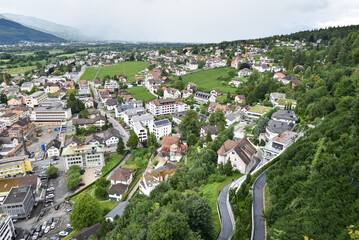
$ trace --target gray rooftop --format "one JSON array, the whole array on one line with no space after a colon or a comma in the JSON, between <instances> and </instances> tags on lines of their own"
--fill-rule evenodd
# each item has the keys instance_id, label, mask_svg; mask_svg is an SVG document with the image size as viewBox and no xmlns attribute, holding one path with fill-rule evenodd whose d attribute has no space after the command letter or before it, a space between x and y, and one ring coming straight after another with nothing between
<instances>
[{"instance_id":1,"label":"gray rooftop","mask_svg":"<svg viewBox=\"0 0 359 240\"><path fill-rule=\"evenodd\" d=\"M161 119L163 120L154 121L154 125L157 127L161 127L164 126L169 125L172 123L167 119Z\"/></svg>"},{"instance_id":2,"label":"gray rooftop","mask_svg":"<svg viewBox=\"0 0 359 240\"><path fill-rule=\"evenodd\" d=\"M291 123L287 123L279 121L273 120L269 120L267 127L271 132L280 134L286 131L292 131L294 129L295 125L296 124Z\"/></svg>"},{"instance_id":3,"label":"gray rooftop","mask_svg":"<svg viewBox=\"0 0 359 240\"><path fill-rule=\"evenodd\" d=\"M143 115L137 116L133 116L132 119L133 122L141 121L139 122L145 121L154 120L154 119L153 115L149 114L145 114Z\"/></svg>"},{"instance_id":4,"label":"gray rooftop","mask_svg":"<svg viewBox=\"0 0 359 240\"><path fill-rule=\"evenodd\" d=\"M27 186L22 188L14 187L10 190L10 191L3 204L9 204L18 203L22 203L24 200L26 196L31 190L31 186Z\"/></svg>"},{"instance_id":5,"label":"gray rooftop","mask_svg":"<svg viewBox=\"0 0 359 240\"><path fill-rule=\"evenodd\" d=\"M293 112L295 111L283 110L278 110L277 112L273 113L272 118L287 120L293 121L297 121L297 118L295 113Z\"/></svg>"}]
</instances>

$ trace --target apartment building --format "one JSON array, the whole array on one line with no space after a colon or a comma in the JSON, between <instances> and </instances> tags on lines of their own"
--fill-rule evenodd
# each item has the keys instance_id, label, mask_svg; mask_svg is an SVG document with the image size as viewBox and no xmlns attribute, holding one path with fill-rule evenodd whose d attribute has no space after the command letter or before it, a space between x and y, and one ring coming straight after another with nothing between
<instances>
[{"instance_id":1,"label":"apartment building","mask_svg":"<svg viewBox=\"0 0 359 240\"><path fill-rule=\"evenodd\" d=\"M13 187L5 199L2 206L3 212L11 216L11 218L16 219L27 219L29 218L34 206L35 200L34 194L31 186L28 186L24 187Z\"/></svg>"},{"instance_id":2,"label":"apartment building","mask_svg":"<svg viewBox=\"0 0 359 240\"><path fill-rule=\"evenodd\" d=\"M154 121L152 125L150 125L150 129L149 127L150 133L154 133L156 137L158 140L162 138L164 136L168 136L172 131L172 127L171 122L167 119L161 119L163 120Z\"/></svg>"},{"instance_id":3,"label":"apartment building","mask_svg":"<svg viewBox=\"0 0 359 240\"><path fill-rule=\"evenodd\" d=\"M23 174L29 171L32 171L32 166L31 162L28 158L28 157L24 155L22 156L18 156L7 158L5 158L0 161L0 178L4 178L12 176L19 174Z\"/></svg>"},{"instance_id":4,"label":"apartment building","mask_svg":"<svg viewBox=\"0 0 359 240\"><path fill-rule=\"evenodd\" d=\"M5 114L0 117L0 121L4 122L7 127L9 127L13 125L14 123L18 121L18 115L14 113L7 113Z\"/></svg>"},{"instance_id":5,"label":"apartment building","mask_svg":"<svg viewBox=\"0 0 359 240\"><path fill-rule=\"evenodd\" d=\"M188 105L176 99L172 99L171 98L167 99L158 99L146 102L146 108L151 114L155 116L168 115L178 112L184 112L188 110L189 109Z\"/></svg>"},{"instance_id":6,"label":"apartment building","mask_svg":"<svg viewBox=\"0 0 359 240\"><path fill-rule=\"evenodd\" d=\"M0 239L5 240L10 240L15 239L16 235L14 225L10 216L11 215L5 214L1 214L0 217Z\"/></svg>"},{"instance_id":7,"label":"apartment building","mask_svg":"<svg viewBox=\"0 0 359 240\"><path fill-rule=\"evenodd\" d=\"M34 108L32 107L38 106L47 99L47 94L43 91L37 91L39 92L35 92L28 96L26 100L26 106L30 107Z\"/></svg>"}]
</instances>

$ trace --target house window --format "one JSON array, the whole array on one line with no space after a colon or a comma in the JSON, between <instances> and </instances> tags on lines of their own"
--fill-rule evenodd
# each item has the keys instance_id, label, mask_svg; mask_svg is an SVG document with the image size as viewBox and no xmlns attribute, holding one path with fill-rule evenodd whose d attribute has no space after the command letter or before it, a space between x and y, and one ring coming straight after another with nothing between
<instances>
[{"instance_id":1,"label":"house window","mask_svg":"<svg viewBox=\"0 0 359 240\"><path fill-rule=\"evenodd\" d=\"M232 154L234 155L235 153L233 150Z\"/></svg>"}]
</instances>

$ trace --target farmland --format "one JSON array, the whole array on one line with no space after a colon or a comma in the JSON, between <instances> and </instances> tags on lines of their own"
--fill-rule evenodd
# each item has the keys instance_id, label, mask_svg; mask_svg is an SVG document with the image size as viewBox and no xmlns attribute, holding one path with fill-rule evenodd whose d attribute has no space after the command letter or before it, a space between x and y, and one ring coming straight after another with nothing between
<instances>
[{"instance_id":1,"label":"farmland","mask_svg":"<svg viewBox=\"0 0 359 240\"><path fill-rule=\"evenodd\" d=\"M130 94L136 99L138 100L142 100L144 101L156 99L157 98L153 95L146 89L140 86L136 87L135 87L128 89L127 89Z\"/></svg>"},{"instance_id":2,"label":"farmland","mask_svg":"<svg viewBox=\"0 0 359 240\"><path fill-rule=\"evenodd\" d=\"M198 86L200 90L207 92L217 88L221 90L221 91L225 93L229 91L234 94L236 88L228 85L228 82L232 79L228 78L228 76L229 68L216 68L195 73L184 76L182 78L186 84L190 82L194 83ZM223 77L228 79L224 81L216 78ZM224 84L226 85L222 85L222 82L226 83Z\"/></svg>"},{"instance_id":3,"label":"farmland","mask_svg":"<svg viewBox=\"0 0 359 240\"><path fill-rule=\"evenodd\" d=\"M86 68L84 73L81 75L80 80L93 80L93 79L95 76L98 70L98 67L88 67L90 68Z\"/></svg>"}]
</instances>

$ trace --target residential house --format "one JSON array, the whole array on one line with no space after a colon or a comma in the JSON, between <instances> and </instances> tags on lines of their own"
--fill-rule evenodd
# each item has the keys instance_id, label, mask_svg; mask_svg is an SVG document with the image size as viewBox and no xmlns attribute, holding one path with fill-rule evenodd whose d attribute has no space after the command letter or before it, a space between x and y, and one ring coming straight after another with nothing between
<instances>
[{"instance_id":1,"label":"residential house","mask_svg":"<svg viewBox=\"0 0 359 240\"><path fill-rule=\"evenodd\" d=\"M283 83L284 84L289 84L289 83L294 81L297 80L298 80L298 78L294 76L291 75L287 75L287 76L280 78L277 79L278 81Z\"/></svg>"},{"instance_id":2,"label":"residential house","mask_svg":"<svg viewBox=\"0 0 359 240\"><path fill-rule=\"evenodd\" d=\"M197 86L197 85L191 82L190 81L187 85L187 90L189 90L193 92L194 92Z\"/></svg>"},{"instance_id":3,"label":"residential house","mask_svg":"<svg viewBox=\"0 0 359 240\"><path fill-rule=\"evenodd\" d=\"M7 104L10 106L17 106L26 104L26 97L21 94L19 94L13 98L9 100L8 100Z\"/></svg>"},{"instance_id":4,"label":"residential house","mask_svg":"<svg viewBox=\"0 0 359 240\"><path fill-rule=\"evenodd\" d=\"M87 99L83 101L83 102L85 106L85 108L90 108L94 107L94 102L92 98L87 98Z\"/></svg>"},{"instance_id":5,"label":"residential house","mask_svg":"<svg viewBox=\"0 0 359 240\"><path fill-rule=\"evenodd\" d=\"M228 127L233 124L240 121L241 118L244 118L245 114L246 113L244 113L240 110L234 112L230 112L225 115L226 119L226 127Z\"/></svg>"},{"instance_id":6,"label":"residential house","mask_svg":"<svg viewBox=\"0 0 359 240\"><path fill-rule=\"evenodd\" d=\"M176 99L181 97L181 93L178 89L172 88L166 88L164 91L163 98L165 99L170 98L174 98Z\"/></svg>"},{"instance_id":7,"label":"residential house","mask_svg":"<svg viewBox=\"0 0 359 240\"><path fill-rule=\"evenodd\" d=\"M208 93L200 92L199 91L194 94L194 100L199 103L204 103L204 104L208 102L215 102L216 100L215 96Z\"/></svg>"},{"instance_id":8,"label":"residential house","mask_svg":"<svg viewBox=\"0 0 359 240\"><path fill-rule=\"evenodd\" d=\"M61 144L61 142L56 139L54 139L51 141L46 146L46 151L49 158L56 156L60 156Z\"/></svg>"},{"instance_id":9,"label":"residential house","mask_svg":"<svg viewBox=\"0 0 359 240\"><path fill-rule=\"evenodd\" d=\"M82 141L75 136L71 136L68 140L65 141L64 147L67 147L78 146L82 145Z\"/></svg>"},{"instance_id":10,"label":"residential house","mask_svg":"<svg viewBox=\"0 0 359 240\"><path fill-rule=\"evenodd\" d=\"M101 115L98 116L92 119L82 119L84 118L77 119L73 119L72 121L74 126L78 125L79 128L83 128L88 129L89 126L92 125L97 126L95 127L99 128L103 127L106 123L106 121L107 121L105 117Z\"/></svg>"},{"instance_id":11,"label":"residential house","mask_svg":"<svg viewBox=\"0 0 359 240\"><path fill-rule=\"evenodd\" d=\"M109 128L103 132L104 137L103 139L106 146L117 145L118 142L121 137L120 133L117 129L113 128Z\"/></svg>"},{"instance_id":12,"label":"residential house","mask_svg":"<svg viewBox=\"0 0 359 240\"><path fill-rule=\"evenodd\" d=\"M198 63L196 59L192 59L188 61L186 65L186 67L190 70L194 70L198 69Z\"/></svg>"},{"instance_id":13,"label":"residential house","mask_svg":"<svg viewBox=\"0 0 359 240\"><path fill-rule=\"evenodd\" d=\"M281 79L285 77L286 76L282 73L278 72L274 74L273 78L276 79Z\"/></svg>"},{"instance_id":14,"label":"residential house","mask_svg":"<svg viewBox=\"0 0 359 240\"><path fill-rule=\"evenodd\" d=\"M270 98L269 100L273 105L274 106L275 106L278 100L281 99L285 99L286 96L285 93L279 93L275 92L270 94Z\"/></svg>"},{"instance_id":15,"label":"residential house","mask_svg":"<svg viewBox=\"0 0 359 240\"><path fill-rule=\"evenodd\" d=\"M239 79L234 79L230 81L229 84L230 85L235 86L237 89L239 86L239 85L243 84L243 80Z\"/></svg>"},{"instance_id":16,"label":"residential house","mask_svg":"<svg viewBox=\"0 0 359 240\"><path fill-rule=\"evenodd\" d=\"M138 137L140 142L146 141L147 139L147 129L138 121L137 121L133 123L133 130L136 134Z\"/></svg>"},{"instance_id":17,"label":"residential house","mask_svg":"<svg viewBox=\"0 0 359 240\"><path fill-rule=\"evenodd\" d=\"M230 140L225 141L221 148L217 151L218 155L218 164L222 164L224 165L229 161L231 164L233 169L238 171L243 174L249 173L252 168L258 161L256 157L257 150L247 138L243 138L238 141Z\"/></svg>"},{"instance_id":18,"label":"residential house","mask_svg":"<svg viewBox=\"0 0 359 240\"><path fill-rule=\"evenodd\" d=\"M205 126L201 126L200 131L200 136L204 139L206 139L207 135L210 134L211 134L211 138L212 140L216 138L218 134L219 130L219 126L217 125L209 125Z\"/></svg>"},{"instance_id":19,"label":"residential house","mask_svg":"<svg viewBox=\"0 0 359 240\"><path fill-rule=\"evenodd\" d=\"M30 127L31 123L29 118L22 118L24 119L20 119L14 123L11 127L8 132L10 137L12 137L17 138L22 137L22 133L26 133L27 131Z\"/></svg>"},{"instance_id":20,"label":"residential house","mask_svg":"<svg viewBox=\"0 0 359 240\"><path fill-rule=\"evenodd\" d=\"M255 106L249 110L246 114L247 117L251 119L257 119L259 118L271 110L273 109L270 107L268 107L257 105Z\"/></svg>"},{"instance_id":21,"label":"residential house","mask_svg":"<svg viewBox=\"0 0 359 240\"><path fill-rule=\"evenodd\" d=\"M184 99L188 98L189 97L190 97L193 92L189 90L182 90L181 93L181 97Z\"/></svg>"},{"instance_id":22,"label":"residential house","mask_svg":"<svg viewBox=\"0 0 359 240\"><path fill-rule=\"evenodd\" d=\"M58 83L48 82L44 85L44 89L45 93L54 93L59 91L60 89L60 84Z\"/></svg>"},{"instance_id":23,"label":"residential house","mask_svg":"<svg viewBox=\"0 0 359 240\"><path fill-rule=\"evenodd\" d=\"M102 138L94 134L93 134L86 136L84 142L84 144L89 145L98 145L102 144L103 140Z\"/></svg>"},{"instance_id":24,"label":"residential house","mask_svg":"<svg viewBox=\"0 0 359 240\"><path fill-rule=\"evenodd\" d=\"M220 96L222 94L220 90L218 89L214 89L210 91L210 94L216 97Z\"/></svg>"},{"instance_id":25,"label":"residential house","mask_svg":"<svg viewBox=\"0 0 359 240\"><path fill-rule=\"evenodd\" d=\"M26 92L30 92L34 86L35 85L31 82L25 82L21 85L20 89L21 91Z\"/></svg>"},{"instance_id":26,"label":"residential house","mask_svg":"<svg viewBox=\"0 0 359 240\"><path fill-rule=\"evenodd\" d=\"M270 139L266 145L264 149L263 160L262 160L264 164L269 161L278 156L283 152L290 146L295 142L298 140L299 136L296 132L286 131Z\"/></svg>"},{"instance_id":27,"label":"residential house","mask_svg":"<svg viewBox=\"0 0 359 240\"><path fill-rule=\"evenodd\" d=\"M68 90L71 89L75 89L75 85L73 81L65 81L64 87Z\"/></svg>"},{"instance_id":28,"label":"residential house","mask_svg":"<svg viewBox=\"0 0 359 240\"><path fill-rule=\"evenodd\" d=\"M117 81L110 79L112 80L107 81L104 86L104 89L110 89L114 91L116 90L114 89L119 89L119 83L118 85Z\"/></svg>"},{"instance_id":29,"label":"residential house","mask_svg":"<svg viewBox=\"0 0 359 240\"><path fill-rule=\"evenodd\" d=\"M144 108L143 107L139 107L139 108L128 109L124 111L122 115L121 116L126 124L129 125L130 125L131 120L133 116L140 116L146 114L146 112Z\"/></svg>"},{"instance_id":30,"label":"residential house","mask_svg":"<svg viewBox=\"0 0 359 240\"><path fill-rule=\"evenodd\" d=\"M246 99L245 95L237 95L235 98L235 102L241 103L239 104L245 103Z\"/></svg>"},{"instance_id":31,"label":"residential house","mask_svg":"<svg viewBox=\"0 0 359 240\"><path fill-rule=\"evenodd\" d=\"M238 76L241 77L245 77L251 75L252 71L250 69L246 68L242 69L238 71Z\"/></svg>"},{"instance_id":32,"label":"residential house","mask_svg":"<svg viewBox=\"0 0 359 240\"><path fill-rule=\"evenodd\" d=\"M181 141L180 138L175 137L171 136L164 136L162 140L162 144L161 153L165 156L167 156L170 161L174 162L178 162L187 152L188 146Z\"/></svg>"},{"instance_id":33,"label":"residential house","mask_svg":"<svg viewBox=\"0 0 359 240\"><path fill-rule=\"evenodd\" d=\"M107 99L105 103L105 105L108 111L112 111L115 110L115 109L118 105L118 100L117 98L113 98L111 99Z\"/></svg>"}]
</instances>

